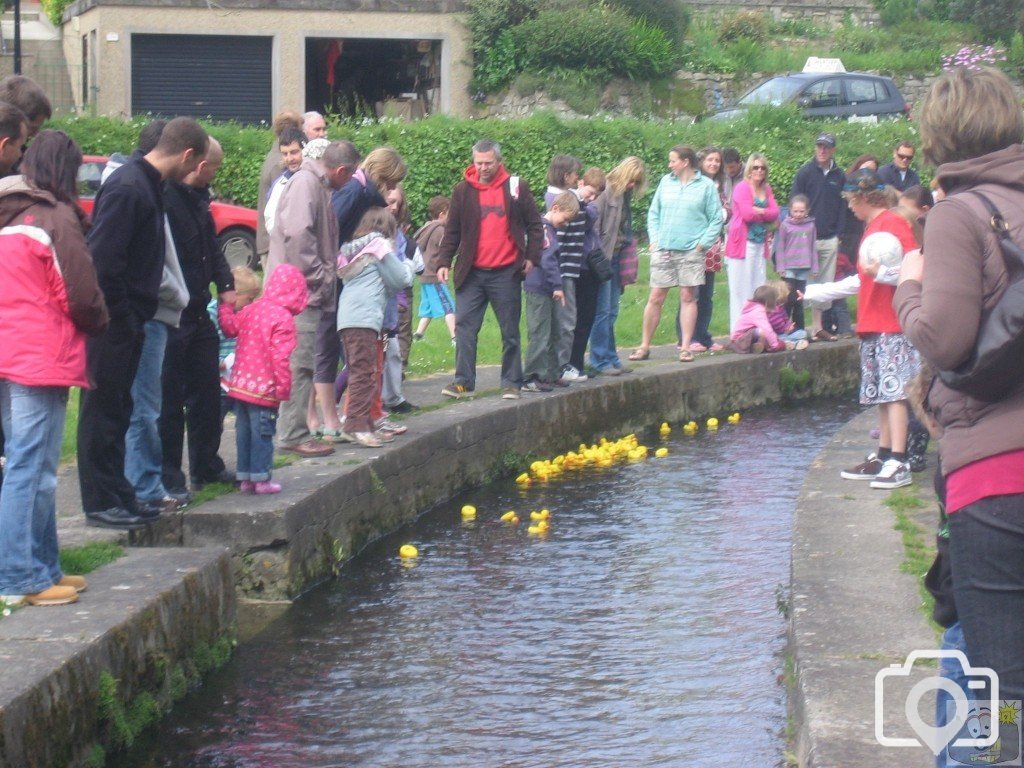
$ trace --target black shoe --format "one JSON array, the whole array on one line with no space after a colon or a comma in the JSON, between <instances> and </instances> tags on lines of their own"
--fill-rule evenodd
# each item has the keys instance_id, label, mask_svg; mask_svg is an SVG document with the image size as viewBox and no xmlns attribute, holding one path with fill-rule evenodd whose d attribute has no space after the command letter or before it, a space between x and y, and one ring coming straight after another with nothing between
<instances>
[{"instance_id":1,"label":"black shoe","mask_svg":"<svg viewBox=\"0 0 1024 768\"><path fill-rule=\"evenodd\" d=\"M419 410L418 406L411 404L408 400L403 400L395 406L388 407L388 412L395 414L401 414L410 413L414 411Z\"/></svg>"},{"instance_id":2,"label":"black shoe","mask_svg":"<svg viewBox=\"0 0 1024 768\"><path fill-rule=\"evenodd\" d=\"M121 507L116 507L96 512L86 512L86 525L93 527L127 530L133 530L145 527L151 521L142 518Z\"/></svg>"}]
</instances>

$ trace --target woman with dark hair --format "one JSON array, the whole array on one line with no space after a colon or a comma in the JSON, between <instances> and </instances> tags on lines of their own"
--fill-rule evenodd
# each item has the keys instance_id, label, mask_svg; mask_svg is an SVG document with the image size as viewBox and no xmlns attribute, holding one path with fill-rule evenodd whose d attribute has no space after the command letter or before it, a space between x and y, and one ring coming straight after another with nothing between
<instances>
[{"instance_id":1,"label":"woman with dark hair","mask_svg":"<svg viewBox=\"0 0 1024 768\"><path fill-rule=\"evenodd\" d=\"M981 399L947 385L940 376L968 362L977 348L984 314L1002 299L1010 274L989 206L996 208L1005 224L1005 235L1018 247L1024 246L1024 118L1020 101L1006 75L994 69L969 70L960 67L939 77L925 97L920 114L921 150L927 162L937 167L935 178L946 196L927 215L923 255L904 258L894 302L902 327L923 358L941 372L924 399L942 430L939 442L947 490L953 591L972 666L992 668L998 675L1000 699L1024 699L1024 381L1007 370L993 373L991 379L1003 378L1008 390L996 399Z\"/></svg>"},{"instance_id":2,"label":"woman with dark hair","mask_svg":"<svg viewBox=\"0 0 1024 768\"><path fill-rule=\"evenodd\" d=\"M81 577L63 575L59 562L55 514L56 479L69 386L88 387L85 353L85 335L97 335L107 327L108 315L85 240L86 218L77 204L77 173L83 157L77 145L62 131L42 131L29 146L21 165L22 175L0 179L0 302L0 313L5 319L0 335L0 407L8 457L5 480L0 493L0 600L8 604L56 605L75 602L86 581Z\"/></svg>"},{"instance_id":3,"label":"woman with dark hair","mask_svg":"<svg viewBox=\"0 0 1024 768\"><path fill-rule=\"evenodd\" d=\"M723 238L719 238L706 252L705 275L705 283L698 289L696 326L690 348L691 352L721 351L724 347L713 340L709 328L712 316L715 275L722 270ZM726 196L725 186L726 175L724 170L721 150L710 145L697 152L701 173L715 183L724 211L725 223L728 223L732 201ZM681 327L677 334L681 346Z\"/></svg>"}]
</instances>

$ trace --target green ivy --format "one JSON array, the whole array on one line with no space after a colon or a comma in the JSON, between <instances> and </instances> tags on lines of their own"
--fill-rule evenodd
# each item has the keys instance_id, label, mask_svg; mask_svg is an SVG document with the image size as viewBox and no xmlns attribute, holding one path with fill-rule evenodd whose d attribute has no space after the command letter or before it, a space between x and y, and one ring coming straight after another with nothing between
<instances>
[{"instance_id":1,"label":"green ivy","mask_svg":"<svg viewBox=\"0 0 1024 768\"><path fill-rule=\"evenodd\" d=\"M411 123L394 122L333 123L328 130L332 138L352 140L363 154L380 145L392 146L405 158L411 172L404 183L416 225L424 221L427 200L436 194L449 194L469 164L471 145L484 136L501 141L507 169L525 179L536 193L544 191L547 166L554 154L566 153L578 156L586 166L594 165L609 170L627 155L638 155L647 162L652 190L666 170L667 150L675 144L736 146L744 156L754 151L764 152L770 161L770 181L781 203L785 198L797 169L811 158L815 136L826 126L838 136L837 162L843 166L865 152L887 157L893 145L902 138L916 139L916 126L901 120L876 124L826 123L803 120L795 109L754 109L747 117L731 122L704 121L694 124L633 118L562 120L544 111L521 120L475 120L436 116ZM223 124L208 126L225 148L225 163L215 182L218 192L251 207L255 205L260 167L272 141L270 129ZM61 118L51 121L51 126L68 131L87 154L106 154L132 148L144 119L125 121L109 118ZM645 230L646 198L633 205L639 233Z\"/></svg>"}]
</instances>

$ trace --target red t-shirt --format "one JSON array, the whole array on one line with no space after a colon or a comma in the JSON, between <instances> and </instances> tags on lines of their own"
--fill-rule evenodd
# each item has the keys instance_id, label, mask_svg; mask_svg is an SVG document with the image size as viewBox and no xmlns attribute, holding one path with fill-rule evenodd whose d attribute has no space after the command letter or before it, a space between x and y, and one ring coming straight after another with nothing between
<instances>
[{"instance_id":1,"label":"red t-shirt","mask_svg":"<svg viewBox=\"0 0 1024 768\"><path fill-rule=\"evenodd\" d=\"M857 334L876 333L902 333L897 315L892 305L896 286L875 283L873 278L865 273L858 263L857 268L861 283L858 300L857 325ZM915 250L920 247L914 238L913 231L909 223L899 215L886 209L866 225L862 241L872 234L878 232L889 232L898 238L905 253Z\"/></svg>"}]
</instances>

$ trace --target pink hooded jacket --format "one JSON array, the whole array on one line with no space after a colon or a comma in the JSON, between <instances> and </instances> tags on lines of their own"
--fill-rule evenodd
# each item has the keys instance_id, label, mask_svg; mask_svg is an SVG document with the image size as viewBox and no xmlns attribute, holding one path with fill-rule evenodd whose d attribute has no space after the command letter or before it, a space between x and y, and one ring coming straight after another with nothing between
<instances>
[{"instance_id":1,"label":"pink hooded jacket","mask_svg":"<svg viewBox=\"0 0 1024 768\"><path fill-rule=\"evenodd\" d=\"M225 337L238 337L235 360L228 387L229 396L245 402L266 407L274 407L290 398L291 383L290 356L298 341L294 318L306 308L307 290L305 278L298 268L289 264L281 264L275 268L268 279L262 297L237 313L232 305L224 303L218 305L218 318Z\"/></svg>"},{"instance_id":2,"label":"pink hooded jacket","mask_svg":"<svg viewBox=\"0 0 1024 768\"><path fill-rule=\"evenodd\" d=\"M770 323L765 306L752 300L747 300L744 305L739 316L735 329L731 336L731 340L736 340L750 329L756 329L760 340L765 344L766 351L777 351L785 348L785 344L780 341L776 332Z\"/></svg>"}]
</instances>

